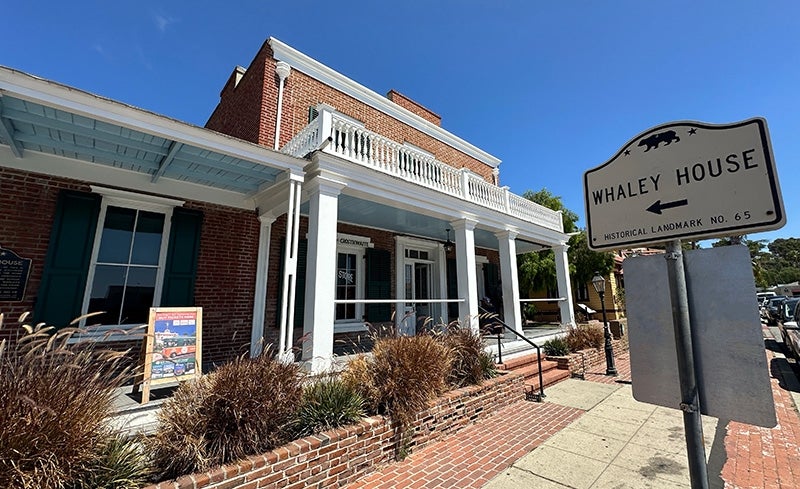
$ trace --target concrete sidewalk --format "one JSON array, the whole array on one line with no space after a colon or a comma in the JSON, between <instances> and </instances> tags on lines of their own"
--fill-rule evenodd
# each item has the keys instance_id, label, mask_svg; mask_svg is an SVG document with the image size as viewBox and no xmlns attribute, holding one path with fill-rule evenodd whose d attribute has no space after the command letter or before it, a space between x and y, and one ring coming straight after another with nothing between
<instances>
[{"instance_id":1,"label":"concrete sidewalk","mask_svg":"<svg viewBox=\"0 0 800 489\"><path fill-rule=\"evenodd\" d=\"M576 408L587 412L530 453L521 458L486 485L486 489L535 488L574 488L578 489L621 488L690 488L682 414L678 411L638 402L633 399L630 385L612 385L575 380L566 380L549 389L547 402ZM703 422L707 457L711 455L717 424L716 419L704 417ZM720 472L721 466L714 470L710 467L708 472ZM724 487L720 479L715 487Z\"/></svg>"}]
</instances>

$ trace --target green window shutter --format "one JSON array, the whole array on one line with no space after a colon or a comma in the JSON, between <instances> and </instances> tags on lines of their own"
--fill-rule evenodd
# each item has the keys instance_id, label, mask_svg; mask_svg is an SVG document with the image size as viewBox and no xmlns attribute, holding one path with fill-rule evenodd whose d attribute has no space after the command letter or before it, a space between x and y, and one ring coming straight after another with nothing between
<instances>
[{"instance_id":1,"label":"green window shutter","mask_svg":"<svg viewBox=\"0 0 800 489\"><path fill-rule=\"evenodd\" d=\"M365 255L366 266L365 273L366 282L365 299L391 299L391 253L386 250L371 248L366 248ZM365 304L365 320L371 322L382 322L391 320L391 305L387 303L385 304Z\"/></svg>"},{"instance_id":2,"label":"green window shutter","mask_svg":"<svg viewBox=\"0 0 800 489\"><path fill-rule=\"evenodd\" d=\"M447 292L447 299L458 299L458 290L457 273L456 260L450 257L446 262ZM459 308L458 303L448 303L448 313L449 321L457 320L459 315Z\"/></svg>"},{"instance_id":3,"label":"green window shutter","mask_svg":"<svg viewBox=\"0 0 800 489\"><path fill-rule=\"evenodd\" d=\"M42 322L59 327L64 326L80 315L84 296L100 208L101 197L96 194L64 190L59 194L40 286L34 311L35 322Z\"/></svg>"},{"instance_id":4,"label":"green window shutter","mask_svg":"<svg viewBox=\"0 0 800 489\"><path fill-rule=\"evenodd\" d=\"M177 207L173 211L161 300L161 306L166 307L181 306L190 307L195 305L194 293L200 244L201 227L203 216L201 212Z\"/></svg>"},{"instance_id":5,"label":"green window shutter","mask_svg":"<svg viewBox=\"0 0 800 489\"><path fill-rule=\"evenodd\" d=\"M308 242L305 238L298 241L298 248L296 276L295 304L294 321L294 327L302 327L304 318L305 290L306 280L307 254ZM285 252L285 241L281 241L281 245L279 269L278 292L278 308L276 316L276 327L280 324L281 307L280 302L282 299L284 262Z\"/></svg>"}]
</instances>

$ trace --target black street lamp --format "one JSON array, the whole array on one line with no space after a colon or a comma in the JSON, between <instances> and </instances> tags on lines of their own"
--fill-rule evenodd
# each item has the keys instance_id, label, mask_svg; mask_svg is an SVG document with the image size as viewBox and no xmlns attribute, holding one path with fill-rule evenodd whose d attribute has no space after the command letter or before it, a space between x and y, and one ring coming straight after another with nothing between
<instances>
[{"instance_id":1,"label":"black street lamp","mask_svg":"<svg viewBox=\"0 0 800 489\"><path fill-rule=\"evenodd\" d=\"M592 279L592 285L600 297L603 319L604 330L606 366L607 368L606 375L618 375L614 362L613 346L611 340L612 337L606 315L606 310L604 301L605 287L605 280L597 271Z\"/></svg>"}]
</instances>

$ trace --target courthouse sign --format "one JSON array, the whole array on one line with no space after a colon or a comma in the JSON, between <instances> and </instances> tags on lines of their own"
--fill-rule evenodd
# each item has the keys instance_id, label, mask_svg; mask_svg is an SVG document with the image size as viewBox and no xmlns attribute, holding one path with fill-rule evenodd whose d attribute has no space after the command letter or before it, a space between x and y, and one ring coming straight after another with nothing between
<instances>
[{"instance_id":1,"label":"courthouse sign","mask_svg":"<svg viewBox=\"0 0 800 489\"><path fill-rule=\"evenodd\" d=\"M762 117L736 123L716 125L692 121L672 122L649 129L629 141L611 160L583 174L589 248L595 250L609 250L664 242L684 238L694 240L776 229L783 226L786 220L766 123Z\"/></svg>"}]
</instances>

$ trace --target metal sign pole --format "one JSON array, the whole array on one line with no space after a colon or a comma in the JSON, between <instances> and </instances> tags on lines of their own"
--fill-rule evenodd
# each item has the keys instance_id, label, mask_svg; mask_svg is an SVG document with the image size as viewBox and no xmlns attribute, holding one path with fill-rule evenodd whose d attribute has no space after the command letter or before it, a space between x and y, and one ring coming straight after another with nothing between
<instances>
[{"instance_id":1,"label":"metal sign pole","mask_svg":"<svg viewBox=\"0 0 800 489\"><path fill-rule=\"evenodd\" d=\"M681 401L680 408L683 412L684 426L691 483L692 489L708 489L708 479L699 398L692 345L687 289L682 249L680 240L668 241L666 248L666 256L669 286L672 309L681 393Z\"/></svg>"}]
</instances>

